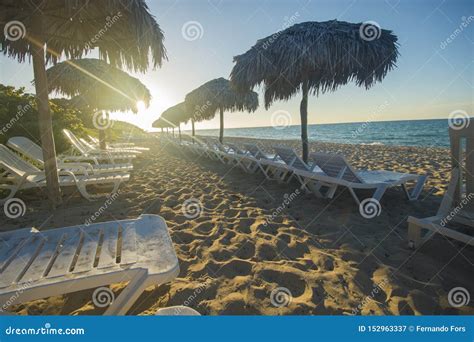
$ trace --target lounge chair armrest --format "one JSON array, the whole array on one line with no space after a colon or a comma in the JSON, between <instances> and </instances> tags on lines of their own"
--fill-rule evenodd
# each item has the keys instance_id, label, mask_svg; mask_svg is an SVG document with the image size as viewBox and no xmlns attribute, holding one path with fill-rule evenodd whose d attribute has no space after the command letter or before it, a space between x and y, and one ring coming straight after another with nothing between
<instances>
[{"instance_id":1,"label":"lounge chair armrest","mask_svg":"<svg viewBox=\"0 0 474 342\"><path fill-rule=\"evenodd\" d=\"M86 175L89 175L89 172L94 172L92 165L89 163L58 163L58 167L60 170L69 168L73 168L77 169Z\"/></svg>"},{"instance_id":2,"label":"lounge chair armrest","mask_svg":"<svg viewBox=\"0 0 474 342\"><path fill-rule=\"evenodd\" d=\"M86 162L86 163L90 164L92 163L87 163L90 161L96 165L99 165L97 158L90 156L87 157L83 156L61 156L59 157L58 158L60 163L69 163L68 161Z\"/></svg>"}]
</instances>

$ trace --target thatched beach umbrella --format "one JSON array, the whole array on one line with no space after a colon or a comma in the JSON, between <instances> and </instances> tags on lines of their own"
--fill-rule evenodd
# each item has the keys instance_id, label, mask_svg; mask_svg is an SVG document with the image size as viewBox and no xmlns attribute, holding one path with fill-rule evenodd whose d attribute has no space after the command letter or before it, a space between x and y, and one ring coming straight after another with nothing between
<instances>
[{"instance_id":1,"label":"thatched beach umbrella","mask_svg":"<svg viewBox=\"0 0 474 342\"><path fill-rule=\"evenodd\" d=\"M383 30L374 22L355 24L335 20L324 22L307 22L295 25L258 41L253 47L244 54L234 57L235 64L230 77L231 81L236 88L242 91L247 91L255 86L263 83L265 95L265 106L267 110L275 100L287 100L295 95L301 90L302 98L300 107L303 160L308 161L307 113L308 94L318 94L335 90L353 80L357 85L368 88L378 81L382 80L395 65L398 55L397 37L387 30Z\"/></svg>"},{"instance_id":2,"label":"thatched beach umbrella","mask_svg":"<svg viewBox=\"0 0 474 342\"><path fill-rule=\"evenodd\" d=\"M185 100L186 105L189 111L193 113L192 118L196 117L198 121L212 119L218 110L220 114L220 133L219 140L223 143L223 137L224 123L223 119L224 111L228 110L233 111L243 111L254 112L258 107L258 94L250 90L242 92L236 92L227 79L219 78L207 82L186 95Z\"/></svg>"},{"instance_id":3,"label":"thatched beach umbrella","mask_svg":"<svg viewBox=\"0 0 474 342\"><path fill-rule=\"evenodd\" d=\"M168 128L173 127L173 125L171 122L164 118L160 116L160 118L159 118L152 123L152 127L157 128L161 128L161 132L163 133L163 129L166 128L166 132L168 133Z\"/></svg>"},{"instance_id":4,"label":"thatched beach umbrella","mask_svg":"<svg viewBox=\"0 0 474 342\"><path fill-rule=\"evenodd\" d=\"M76 59L59 63L53 66L46 71L48 81L49 93L54 92L71 97L81 98L78 102L95 111L94 124L99 131L100 141L101 148L105 149L105 129L109 126L109 122L103 120L101 111L127 111L138 112L137 103L141 102L148 108L151 98L150 92L147 87L136 78L132 77L128 73L101 60L95 59Z\"/></svg>"},{"instance_id":5,"label":"thatched beach umbrella","mask_svg":"<svg viewBox=\"0 0 474 342\"><path fill-rule=\"evenodd\" d=\"M164 122L168 122L170 125L170 127L178 127L180 140L181 138L181 133L180 124L185 123L190 120L190 115L187 114L187 109L185 104L186 103L182 102L178 104L169 108L162 113L160 117L156 122L159 128ZM155 127L154 124L153 122L153 127Z\"/></svg>"},{"instance_id":6,"label":"thatched beach umbrella","mask_svg":"<svg viewBox=\"0 0 474 342\"><path fill-rule=\"evenodd\" d=\"M48 62L57 62L61 55L67 58L77 58L97 47L101 59L107 60L113 65L119 67L123 66L136 71L145 71L150 64L154 67L160 66L166 55L163 43L163 33L148 9L144 0L126 0L114 1L92 0L48 0L42 1L20 0L1 0L0 5L0 30L5 33L0 39L1 48L4 54L21 62L25 61L27 57L32 57L39 116L39 123L49 198L54 206L61 202L51 118L49 107L47 78L45 70Z\"/></svg>"}]
</instances>

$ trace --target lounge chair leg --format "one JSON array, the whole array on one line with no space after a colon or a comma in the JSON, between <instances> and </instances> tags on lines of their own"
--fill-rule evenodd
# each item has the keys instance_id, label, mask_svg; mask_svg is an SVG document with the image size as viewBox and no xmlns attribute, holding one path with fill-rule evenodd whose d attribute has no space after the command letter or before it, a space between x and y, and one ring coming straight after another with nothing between
<instances>
[{"instance_id":1,"label":"lounge chair leg","mask_svg":"<svg viewBox=\"0 0 474 342\"><path fill-rule=\"evenodd\" d=\"M410 222L408 228L408 244L409 248L415 249L420 245L421 239L421 227L414 223Z\"/></svg>"},{"instance_id":2,"label":"lounge chair leg","mask_svg":"<svg viewBox=\"0 0 474 342\"><path fill-rule=\"evenodd\" d=\"M110 307L106 310L105 315L125 315L141 294L149 284L147 283L148 277L148 273L146 270L142 270L132 278L129 283L116 299L115 299Z\"/></svg>"},{"instance_id":3,"label":"lounge chair leg","mask_svg":"<svg viewBox=\"0 0 474 342\"><path fill-rule=\"evenodd\" d=\"M8 200L14 197L18 190L18 186L11 186L13 187L7 186L9 187L4 187L0 188L0 190L9 190L9 192L8 196L4 197L5 198L0 199L0 204L2 204L6 202Z\"/></svg>"},{"instance_id":4,"label":"lounge chair leg","mask_svg":"<svg viewBox=\"0 0 474 342\"><path fill-rule=\"evenodd\" d=\"M327 191L326 196L326 197L330 199L333 198L334 195L336 191L338 186L335 184L333 185L331 185Z\"/></svg>"},{"instance_id":5,"label":"lounge chair leg","mask_svg":"<svg viewBox=\"0 0 474 342\"><path fill-rule=\"evenodd\" d=\"M419 176L415 186L411 192L411 193L407 190L405 182L402 186L406 195L406 196L409 201L413 201L417 200L422 191L427 178L427 175L421 175L423 176Z\"/></svg>"},{"instance_id":6,"label":"lounge chair leg","mask_svg":"<svg viewBox=\"0 0 474 342\"><path fill-rule=\"evenodd\" d=\"M385 185L383 185L378 187L372 197L374 199L380 202L381 199L383 195L387 189L388 187Z\"/></svg>"}]
</instances>

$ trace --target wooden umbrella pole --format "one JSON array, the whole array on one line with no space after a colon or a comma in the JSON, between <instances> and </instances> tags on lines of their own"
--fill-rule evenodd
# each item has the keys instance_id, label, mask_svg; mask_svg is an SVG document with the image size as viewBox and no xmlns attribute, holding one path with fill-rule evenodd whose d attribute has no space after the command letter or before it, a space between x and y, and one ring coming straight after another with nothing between
<instances>
[{"instance_id":1,"label":"wooden umbrella pole","mask_svg":"<svg viewBox=\"0 0 474 342\"><path fill-rule=\"evenodd\" d=\"M45 43L41 33L41 15L35 16L34 32L39 33L35 38L37 44L33 45L32 55L35 83L36 95L39 117L39 125L44 163L44 170L46 178L48 197L53 207L57 207L62 202L58 176L57 164L55 146L52 125L52 118L49 105L48 94L48 85L45 64Z\"/></svg>"},{"instance_id":2,"label":"wooden umbrella pole","mask_svg":"<svg viewBox=\"0 0 474 342\"><path fill-rule=\"evenodd\" d=\"M304 80L302 86L302 98L300 106L301 128L302 150L302 158L307 164L308 160L308 140L307 125L308 121L307 119L308 115L307 111L308 105L308 91L309 93L308 81Z\"/></svg>"},{"instance_id":3,"label":"wooden umbrella pole","mask_svg":"<svg viewBox=\"0 0 474 342\"><path fill-rule=\"evenodd\" d=\"M220 128L219 139L220 143L223 143L223 139L224 123L224 110L222 106L220 108Z\"/></svg>"}]
</instances>

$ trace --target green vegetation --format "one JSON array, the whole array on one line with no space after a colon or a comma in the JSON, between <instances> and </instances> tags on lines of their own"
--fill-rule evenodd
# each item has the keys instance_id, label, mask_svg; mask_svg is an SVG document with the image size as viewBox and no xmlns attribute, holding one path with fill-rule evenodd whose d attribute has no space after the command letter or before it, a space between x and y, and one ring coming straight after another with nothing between
<instances>
[{"instance_id":1,"label":"green vegetation","mask_svg":"<svg viewBox=\"0 0 474 342\"><path fill-rule=\"evenodd\" d=\"M38 123L38 114L35 96L32 94L26 93L24 88L16 88L0 84L0 143L5 144L10 137L15 136L24 136L34 141L40 145L40 137ZM86 109L80 109L70 100L63 98L59 99L51 99L50 104L52 117L54 138L57 152L59 153L69 149L70 145L61 131L65 128L69 129L79 136L85 136L89 134L96 137L98 133L92 122L93 113ZM112 126L107 131L110 140L115 140L121 138L126 134L130 134L134 136L145 136L145 132L139 128L127 123L114 121Z\"/></svg>"}]
</instances>

